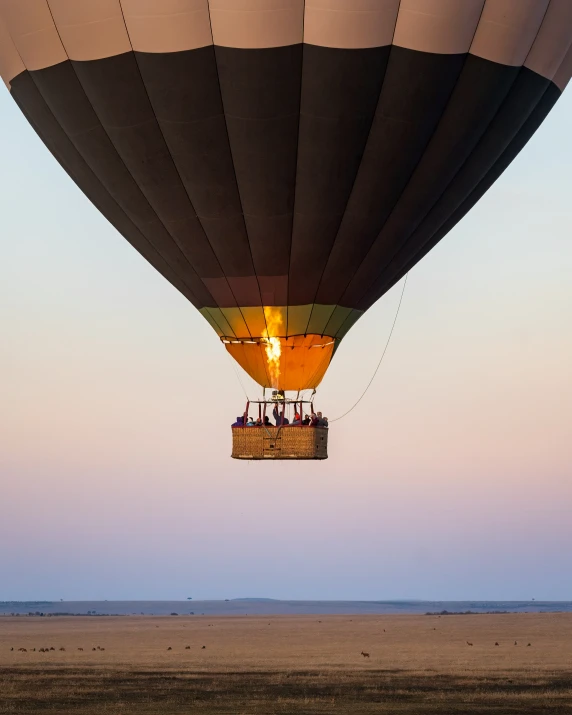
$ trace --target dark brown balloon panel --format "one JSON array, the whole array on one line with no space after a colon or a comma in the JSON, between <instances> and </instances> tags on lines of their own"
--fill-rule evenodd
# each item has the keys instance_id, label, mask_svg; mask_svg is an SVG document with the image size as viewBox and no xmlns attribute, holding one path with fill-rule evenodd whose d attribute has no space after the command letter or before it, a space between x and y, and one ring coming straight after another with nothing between
<instances>
[{"instance_id":1,"label":"dark brown balloon panel","mask_svg":"<svg viewBox=\"0 0 572 715\"><path fill-rule=\"evenodd\" d=\"M263 385L274 383L263 360L245 356L252 346L272 335L304 347L306 365L298 375L292 358L287 388L312 387L321 380L336 345L358 318L448 233L500 175L535 132L560 95L561 89L550 79L526 67L500 63L469 53L434 53L392 45L346 49L299 43L276 47L242 48L212 45L176 52L125 52L96 60L65 60L40 69L25 70L10 78L11 94L50 151L98 209L136 249L205 316L246 370Z\"/></svg>"}]
</instances>

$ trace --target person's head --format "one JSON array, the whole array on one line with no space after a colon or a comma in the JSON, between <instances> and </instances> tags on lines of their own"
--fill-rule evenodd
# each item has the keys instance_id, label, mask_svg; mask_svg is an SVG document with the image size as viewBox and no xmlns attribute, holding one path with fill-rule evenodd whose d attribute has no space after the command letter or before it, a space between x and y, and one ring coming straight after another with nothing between
<instances>
[{"instance_id":1,"label":"person's head","mask_svg":"<svg viewBox=\"0 0 572 715\"><path fill-rule=\"evenodd\" d=\"M317 411L317 415L320 419L322 417L322 413L319 411L318 413Z\"/></svg>"}]
</instances>

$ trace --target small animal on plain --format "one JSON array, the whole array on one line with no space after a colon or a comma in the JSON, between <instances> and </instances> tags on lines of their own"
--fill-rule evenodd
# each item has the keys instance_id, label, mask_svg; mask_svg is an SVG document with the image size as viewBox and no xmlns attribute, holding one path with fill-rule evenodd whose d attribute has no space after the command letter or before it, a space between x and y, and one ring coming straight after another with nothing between
<instances>
[{"instance_id":1,"label":"small animal on plain","mask_svg":"<svg viewBox=\"0 0 572 715\"><path fill-rule=\"evenodd\" d=\"M54 647L50 647L49 650L51 651L55 651L55 648Z\"/></svg>"},{"instance_id":2,"label":"small animal on plain","mask_svg":"<svg viewBox=\"0 0 572 715\"><path fill-rule=\"evenodd\" d=\"M64 651L66 650L65 647L60 647L59 649L60 651Z\"/></svg>"},{"instance_id":3,"label":"small animal on plain","mask_svg":"<svg viewBox=\"0 0 572 715\"><path fill-rule=\"evenodd\" d=\"M206 646L204 645L203 644L202 649L206 649Z\"/></svg>"},{"instance_id":4,"label":"small animal on plain","mask_svg":"<svg viewBox=\"0 0 572 715\"><path fill-rule=\"evenodd\" d=\"M467 645L469 646L473 646L473 643L468 641L466 641Z\"/></svg>"},{"instance_id":5,"label":"small animal on plain","mask_svg":"<svg viewBox=\"0 0 572 715\"><path fill-rule=\"evenodd\" d=\"M172 647L168 647L167 650L170 651L172 650Z\"/></svg>"},{"instance_id":6,"label":"small animal on plain","mask_svg":"<svg viewBox=\"0 0 572 715\"><path fill-rule=\"evenodd\" d=\"M530 641L527 645L527 647L530 647L531 645Z\"/></svg>"},{"instance_id":7,"label":"small animal on plain","mask_svg":"<svg viewBox=\"0 0 572 715\"><path fill-rule=\"evenodd\" d=\"M12 651L14 651L14 648L12 647L9 649Z\"/></svg>"},{"instance_id":8,"label":"small animal on plain","mask_svg":"<svg viewBox=\"0 0 572 715\"><path fill-rule=\"evenodd\" d=\"M517 646L517 642L515 639L514 645Z\"/></svg>"},{"instance_id":9,"label":"small animal on plain","mask_svg":"<svg viewBox=\"0 0 572 715\"><path fill-rule=\"evenodd\" d=\"M97 649L94 647L92 647L92 651L96 651Z\"/></svg>"},{"instance_id":10,"label":"small animal on plain","mask_svg":"<svg viewBox=\"0 0 572 715\"><path fill-rule=\"evenodd\" d=\"M84 650L83 647L78 647L77 649L78 651L82 651Z\"/></svg>"},{"instance_id":11,"label":"small animal on plain","mask_svg":"<svg viewBox=\"0 0 572 715\"><path fill-rule=\"evenodd\" d=\"M495 642L495 646L499 646L499 643L497 642Z\"/></svg>"},{"instance_id":12,"label":"small animal on plain","mask_svg":"<svg viewBox=\"0 0 572 715\"><path fill-rule=\"evenodd\" d=\"M186 648L185 649L189 650L190 648L190 646L188 645L184 647Z\"/></svg>"},{"instance_id":13,"label":"small animal on plain","mask_svg":"<svg viewBox=\"0 0 572 715\"><path fill-rule=\"evenodd\" d=\"M361 650L361 655L365 658L370 658L370 654L366 652L362 651Z\"/></svg>"},{"instance_id":14,"label":"small animal on plain","mask_svg":"<svg viewBox=\"0 0 572 715\"><path fill-rule=\"evenodd\" d=\"M17 650L20 652L27 652L27 649L22 647Z\"/></svg>"}]
</instances>

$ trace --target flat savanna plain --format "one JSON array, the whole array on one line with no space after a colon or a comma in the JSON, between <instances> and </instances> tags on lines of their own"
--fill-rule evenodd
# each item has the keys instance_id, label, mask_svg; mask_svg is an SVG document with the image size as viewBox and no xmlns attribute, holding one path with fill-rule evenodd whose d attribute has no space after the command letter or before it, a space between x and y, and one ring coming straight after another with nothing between
<instances>
[{"instance_id":1,"label":"flat savanna plain","mask_svg":"<svg viewBox=\"0 0 572 715\"><path fill-rule=\"evenodd\" d=\"M502 614L494 615L404 616L237 616L21 617L0 617L0 714L57 713L61 715L176 715L196 712L217 714L332 713L372 714L387 713L435 714L440 713L572 713L572 614ZM39 648L55 648L44 653Z\"/></svg>"}]
</instances>

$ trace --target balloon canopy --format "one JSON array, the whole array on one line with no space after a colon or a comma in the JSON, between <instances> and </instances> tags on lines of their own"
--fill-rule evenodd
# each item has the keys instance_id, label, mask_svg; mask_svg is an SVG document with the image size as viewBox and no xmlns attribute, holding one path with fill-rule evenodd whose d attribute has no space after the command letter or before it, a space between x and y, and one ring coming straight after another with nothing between
<instances>
[{"instance_id":1,"label":"balloon canopy","mask_svg":"<svg viewBox=\"0 0 572 715\"><path fill-rule=\"evenodd\" d=\"M572 74L572 2L566 0L133 0L0 0L0 72L17 103L44 143L89 199L131 244L204 315L231 354L259 384L284 389L315 387L321 380L340 340L361 316L455 226L518 154L557 100Z\"/></svg>"}]
</instances>

